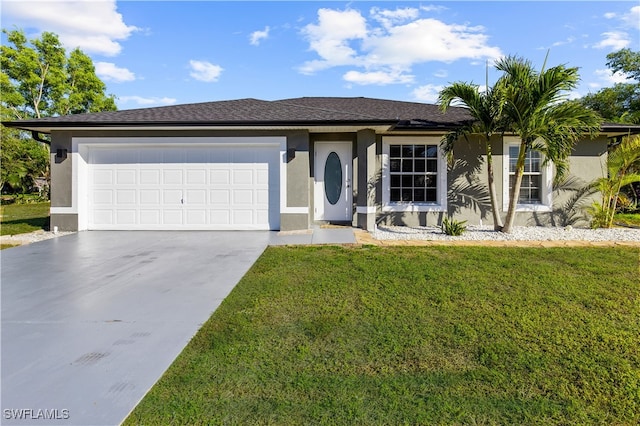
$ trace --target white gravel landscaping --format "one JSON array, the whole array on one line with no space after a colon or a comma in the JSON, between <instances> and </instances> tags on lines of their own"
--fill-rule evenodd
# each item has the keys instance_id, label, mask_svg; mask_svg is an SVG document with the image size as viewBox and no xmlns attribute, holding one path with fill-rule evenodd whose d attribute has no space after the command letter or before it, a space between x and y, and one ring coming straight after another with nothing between
<instances>
[{"instance_id":1,"label":"white gravel landscaping","mask_svg":"<svg viewBox=\"0 0 640 426\"><path fill-rule=\"evenodd\" d=\"M419 240L442 241L576 241L623 241L640 242L640 229L623 228L601 229L588 229L568 227L550 227L524 226L514 227L511 235L494 231L492 226L476 226L470 225L461 236L449 236L443 233L441 229L436 227L378 226L371 236L379 240Z\"/></svg>"},{"instance_id":2,"label":"white gravel landscaping","mask_svg":"<svg viewBox=\"0 0 640 426\"><path fill-rule=\"evenodd\" d=\"M74 233L75 232L53 232L41 230L23 234L9 235L5 235L0 237L0 242L4 244L9 244L20 245L33 243Z\"/></svg>"}]
</instances>

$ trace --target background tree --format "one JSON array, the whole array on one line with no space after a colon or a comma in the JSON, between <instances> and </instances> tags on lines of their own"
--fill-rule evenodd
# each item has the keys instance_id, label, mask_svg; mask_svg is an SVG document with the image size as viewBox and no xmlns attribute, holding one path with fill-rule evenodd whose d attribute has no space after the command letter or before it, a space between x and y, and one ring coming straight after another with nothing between
<instances>
[{"instance_id":1,"label":"background tree","mask_svg":"<svg viewBox=\"0 0 640 426\"><path fill-rule=\"evenodd\" d=\"M570 68L561 65L537 72L529 61L518 57L508 56L496 62L496 68L504 73L502 78L504 101L503 114L508 122L508 129L518 135L521 141L516 165L514 182L510 192L509 206L502 231L508 233L512 231L525 165L526 153L532 150L541 152L544 156L544 163L553 163L556 169L555 182L562 180L568 168L568 159L575 144L585 134L595 135L599 130L602 119L597 113L576 102L565 101L567 92L575 88L579 78L578 69L574 67Z\"/></svg>"},{"instance_id":2,"label":"background tree","mask_svg":"<svg viewBox=\"0 0 640 426\"><path fill-rule=\"evenodd\" d=\"M68 57L56 34L45 32L38 38L29 41L22 30L3 30L8 42L0 47L0 91L2 95L0 102L0 119L5 120L15 120L110 110L116 110L115 96L105 94L106 86L97 76L92 60L79 49L73 50ZM2 147L1 178L2 191L21 192L29 191L37 178L48 177L49 164L47 147L30 139L30 134L2 127L1 139ZM42 153L48 161L42 161Z\"/></svg>"},{"instance_id":3,"label":"background tree","mask_svg":"<svg viewBox=\"0 0 640 426\"><path fill-rule=\"evenodd\" d=\"M640 51L633 51L629 49L624 49L607 55L607 65L612 72L622 74L632 81L623 83L618 83L613 86L602 89L596 93L587 95L580 100L582 104L597 112L607 121L634 124L640 124Z\"/></svg>"}]
</instances>

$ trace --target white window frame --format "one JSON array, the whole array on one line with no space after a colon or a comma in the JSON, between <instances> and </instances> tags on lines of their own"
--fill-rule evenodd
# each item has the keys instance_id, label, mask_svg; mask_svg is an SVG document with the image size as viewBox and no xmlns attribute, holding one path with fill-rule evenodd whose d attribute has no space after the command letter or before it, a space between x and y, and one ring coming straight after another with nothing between
<instances>
[{"instance_id":1,"label":"white window frame","mask_svg":"<svg viewBox=\"0 0 640 426\"><path fill-rule=\"evenodd\" d=\"M546 165L541 167L540 171L541 177L541 203L518 203L516 207L516 212L548 212L552 211L552 204L553 200L552 196L553 188L553 170L550 162ZM510 158L509 152L509 148L513 146L520 147L520 139L517 137L503 137L503 211L507 213L509 204L510 194L509 182L510 172L509 162ZM541 160L544 161L544 156L541 154Z\"/></svg>"},{"instance_id":2,"label":"white window frame","mask_svg":"<svg viewBox=\"0 0 640 426\"><path fill-rule=\"evenodd\" d=\"M440 137L430 136L416 136L408 137L402 136L398 137L393 136L389 137L383 137L382 150L382 212L447 212L447 165L446 158L440 147ZM426 202L391 202L390 199L390 147L390 145L418 145L425 144L437 146L437 188L436 203Z\"/></svg>"}]
</instances>

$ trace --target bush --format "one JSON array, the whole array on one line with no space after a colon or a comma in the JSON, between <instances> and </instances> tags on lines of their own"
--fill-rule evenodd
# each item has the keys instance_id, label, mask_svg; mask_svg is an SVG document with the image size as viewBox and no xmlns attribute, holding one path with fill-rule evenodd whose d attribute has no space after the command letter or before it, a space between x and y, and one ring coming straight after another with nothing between
<instances>
[{"instance_id":1,"label":"bush","mask_svg":"<svg viewBox=\"0 0 640 426\"><path fill-rule=\"evenodd\" d=\"M466 230L466 221L448 220L450 219L446 218L442 221L442 230L446 235L453 236L459 236L463 234Z\"/></svg>"}]
</instances>

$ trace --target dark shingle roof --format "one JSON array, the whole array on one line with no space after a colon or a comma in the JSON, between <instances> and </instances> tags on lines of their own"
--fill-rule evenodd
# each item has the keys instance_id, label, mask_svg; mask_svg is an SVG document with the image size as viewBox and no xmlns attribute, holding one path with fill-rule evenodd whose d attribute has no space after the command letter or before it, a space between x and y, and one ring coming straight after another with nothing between
<instances>
[{"instance_id":1,"label":"dark shingle roof","mask_svg":"<svg viewBox=\"0 0 640 426\"><path fill-rule=\"evenodd\" d=\"M300 98L271 101L246 99L210 102L147 108L72 115L2 123L8 126L27 129L44 127L59 128L75 126L119 126L126 125L145 126L174 125L178 126L197 125L210 125L214 126L231 125L259 125L274 126L278 125L375 124L401 125L405 122L421 123L421 127L430 127L455 126L471 118L463 108L450 108L445 115L436 105L366 98L304 97Z\"/></svg>"}]
</instances>

